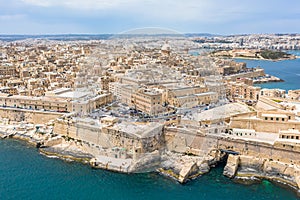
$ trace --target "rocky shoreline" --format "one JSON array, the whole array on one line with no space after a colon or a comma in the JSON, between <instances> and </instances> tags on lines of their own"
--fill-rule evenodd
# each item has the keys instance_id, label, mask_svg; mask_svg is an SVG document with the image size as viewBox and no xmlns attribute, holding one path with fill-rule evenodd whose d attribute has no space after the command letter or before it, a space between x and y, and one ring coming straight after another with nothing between
<instances>
[{"instance_id":1,"label":"rocky shoreline","mask_svg":"<svg viewBox=\"0 0 300 200\"><path fill-rule=\"evenodd\" d=\"M269 180L287 186L300 194L300 166L293 163L287 163L278 161L274 161L269 159L246 155L235 155L229 154L223 174L226 176L239 183L248 184L263 180ZM211 167L213 167L222 161L226 160L226 154L222 153L218 150L212 150L209 154L203 157L194 155L183 155L179 153L172 152L155 153L161 157L149 158L139 166L142 167L146 163L153 162L153 160L159 161L159 164L154 164L150 171L155 171L164 176L172 178L182 184L192 179L194 179L206 173L209 173ZM38 134L31 132L27 132L21 133L17 132L11 133L4 133L3 130L0 134L0 138L11 138L26 141L31 145L39 149L41 154L51 158L58 158L67 161L74 161L89 165L92 167L104 169L124 173L133 173L136 171L125 171L115 167L110 168L106 165L102 165L94 166L95 159L93 155L86 152L74 141L67 141L63 138L59 136L50 138L47 136Z\"/></svg>"},{"instance_id":2,"label":"rocky shoreline","mask_svg":"<svg viewBox=\"0 0 300 200\"><path fill-rule=\"evenodd\" d=\"M229 58L234 59L238 59L257 60L263 60L277 62L277 61L290 60L297 59L297 55L287 54L283 52L279 52L266 50L262 51L254 49L234 49L232 50L221 50L213 52L210 54L214 57Z\"/></svg>"},{"instance_id":3,"label":"rocky shoreline","mask_svg":"<svg viewBox=\"0 0 300 200\"><path fill-rule=\"evenodd\" d=\"M277 182L287 186L292 189L299 193L300 193L300 166L294 163L288 163L286 162L259 157L246 155L229 155L227 161L223 174L228 177L237 180L241 180L246 181L253 182L253 180L268 180L273 182Z\"/></svg>"},{"instance_id":4,"label":"rocky shoreline","mask_svg":"<svg viewBox=\"0 0 300 200\"><path fill-rule=\"evenodd\" d=\"M41 154L51 158L58 158L67 161L74 161L89 165L94 168L98 168L113 171L124 173L131 173L155 171L165 176L170 177L181 183L184 183L201 175L209 172L211 166L215 165L222 159L223 155L218 150L212 151L207 155L205 157L192 155L184 155L184 154L166 151L160 152L156 151L134 162L132 159L125 159L128 163L124 164L125 158L124 160L101 156L96 157L82 149L81 145L74 141L68 141L64 138L57 136L42 135L31 131L18 132L18 131L11 132L11 131L6 132L2 131L0 134L1 139L10 138L21 140L26 142L32 146L38 148ZM123 162L120 166L117 162Z\"/></svg>"},{"instance_id":5,"label":"rocky shoreline","mask_svg":"<svg viewBox=\"0 0 300 200\"><path fill-rule=\"evenodd\" d=\"M268 83L279 82L283 82L285 81L277 77L273 76L269 77L271 78L264 78L256 80L253 80L253 83L256 84L263 84Z\"/></svg>"}]
</instances>

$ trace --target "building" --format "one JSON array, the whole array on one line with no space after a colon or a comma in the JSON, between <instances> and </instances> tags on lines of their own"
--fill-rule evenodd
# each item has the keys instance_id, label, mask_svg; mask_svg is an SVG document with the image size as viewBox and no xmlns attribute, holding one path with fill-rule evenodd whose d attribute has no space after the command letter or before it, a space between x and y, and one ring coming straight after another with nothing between
<instances>
[{"instance_id":1,"label":"building","mask_svg":"<svg viewBox=\"0 0 300 200\"><path fill-rule=\"evenodd\" d=\"M285 98L286 92L285 90L281 89L271 89L263 88L262 90L261 88L260 95L263 96L272 97L281 98Z\"/></svg>"},{"instance_id":2,"label":"building","mask_svg":"<svg viewBox=\"0 0 300 200\"><path fill-rule=\"evenodd\" d=\"M157 115L166 111L166 109L167 108L163 107L162 95L162 91L153 89L143 89L143 88L138 90L132 95L131 106L133 107L137 110L141 111L149 115Z\"/></svg>"},{"instance_id":3,"label":"building","mask_svg":"<svg viewBox=\"0 0 300 200\"><path fill-rule=\"evenodd\" d=\"M191 108L200 105L214 103L218 101L218 94L215 92L208 92L208 90L206 87L196 86L184 86L184 87L173 85L173 89L170 85L168 89L167 88L166 97L166 103L174 107L181 108Z\"/></svg>"},{"instance_id":4,"label":"building","mask_svg":"<svg viewBox=\"0 0 300 200\"><path fill-rule=\"evenodd\" d=\"M279 110L271 110L267 111L264 111L254 112L243 114L237 115L231 118L230 125L231 128L248 129L253 129L257 132L281 133L280 132L280 131L290 129L300 129L300 121L296 118L295 113L289 111Z\"/></svg>"},{"instance_id":5,"label":"building","mask_svg":"<svg viewBox=\"0 0 300 200\"><path fill-rule=\"evenodd\" d=\"M109 83L113 81L113 79L111 77L107 76L102 76L100 79L100 83L102 91L103 90L107 90L108 92L109 88Z\"/></svg>"},{"instance_id":6,"label":"building","mask_svg":"<svg viewBox=\"0 0 300 200\"><path fill-rule=\"evenodd\" d=\"M281 130L279 133L279 137L280 139L284 139L299 140L300 143L300 133L298 129L289 129L287 130Z\"/></svg>"},{"instance_id":7,"label":"building","mask_svg":"<svg viewBox=\"0 0 300 200\"><path fill-rule=\"evenodd\" d=\"M0 106L5 107L17 108L24 109L39 110L46 111L67 112L74 112L79 113L85 115L89 113L103 105L105 105L112 102L112 97L111 93L100 94L92 96L88 93L70 91L66 90L53 91L51 96L48 92L48 95L39 97L26 96L18 95L13 95L2 93L0 93Z\"/></svg>"},{"instance_id":8,"label":"building","mask_svg":"<svg viewBox=\"0 0 300 200\"><path fill-rule=\"evenodd\" d=\"M233 82L231 81L227 83L226 90L227 98L234 101L240 100L242 101L246 100L257 101L259 98L261 88L249 85L243 82Z\"/></svg>"},{"instance_id":9,"label":"building","mask_svg":"<svg viewBox=\"0 0 300 200\"><path fill-rule=\"evenodd\" d=\"M289 90L288 93L289 98L295 100L300 100L300 90Z\"/></svg>"}]
</instances>

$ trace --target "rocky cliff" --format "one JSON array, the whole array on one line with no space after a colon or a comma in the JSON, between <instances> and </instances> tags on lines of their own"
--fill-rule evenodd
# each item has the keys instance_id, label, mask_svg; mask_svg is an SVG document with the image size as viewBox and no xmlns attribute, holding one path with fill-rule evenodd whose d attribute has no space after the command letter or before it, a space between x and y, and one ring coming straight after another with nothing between
<instances>
[{"instance_id":1,"label":"rocky cliff","mask_svg":"<svg viewBox=\"0 0 300 200\"><path fill-rule=\"evenodd\" d=\"M240 160L239 156L235 156L230 154L228 157L226 166L225 167L223 173L226 176L232 178L234 177L237 171L240 161Z\"/></svg>"},{"instance_id":2,"label":"rocky cliff","mask_svg":"<svg viewBox=\"0 0 300 200\"><path fill-rule=\"evenodd\" d=\"M229 155L226 166L225 166L223 174L231 178L236 178L251 179L253 178L266 179L287 184L297 189L300 189L300 166L293 163L289 163L277 160L275 160L246 155Z\"/></svg>"}]
</instances>

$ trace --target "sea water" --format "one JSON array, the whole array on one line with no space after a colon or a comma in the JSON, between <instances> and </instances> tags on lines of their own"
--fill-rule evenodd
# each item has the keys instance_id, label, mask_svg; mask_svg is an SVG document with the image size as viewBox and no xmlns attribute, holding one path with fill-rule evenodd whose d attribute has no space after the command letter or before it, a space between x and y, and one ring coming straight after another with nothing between
<instances>
[{"instance_id":1,"label":"sea water","mask_svg":"<svg viewBox=\"0 0 300 200\"><path fill-rule=\"evenodd\" d=\"M300 89L300 59L298 58L296 59L290 60L276 61L260 60L238 59L234 59L238 62L244 62L246 63L248 68L256 67L258 66L264 69L266 74L273 75L285 81L283 82L277 82L261 84L256 84L262 88L278 88L286 90L286 91L291 90ZM300 55L300 51L294 51L290 53L292 53L296 55Z\"/></svg>"},{"instance_id":2,"label":"sea water","mask_svg":"<svg viewBox=\"0 0 300 200\"><path fill-rule=\"evenodd\" d=\"M23 199L39 200L46 199L104 199L102 200L116 199L120 200L125 199L169 199L208 200L212 199L229 200L235 199L244 200L273 200L277 199L288 200L297 199L296 192L279 186L268 181L263 181L259 183L251 185L246 185L238 184L227 178L222 175L223 166L213 168L209 173L187 183L182 185L171 179L162 176L156 173L130 174L123 174L111 172L99 169L93 169L89 166L74 162L68 162L61 160L52 158L48 158L40 154L37 149L29 145L24 142L10 139L0 140L0 199Z\"/></svg>"}]
</instances>

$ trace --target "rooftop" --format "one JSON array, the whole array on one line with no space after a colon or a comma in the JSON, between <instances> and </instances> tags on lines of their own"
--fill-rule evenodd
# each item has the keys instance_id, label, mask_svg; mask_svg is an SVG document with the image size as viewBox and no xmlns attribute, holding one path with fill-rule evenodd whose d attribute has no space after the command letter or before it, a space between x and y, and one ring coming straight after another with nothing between
<instances>
[{"instance_id":1,"label":"rooftop","mask_svg":"<svg viewBox=\"0 0 300 200\"><path fill-rule=\"evenodd\" d=\"M163 126L162 124L156 123L137 123L123 122L119 124L117 124L113 127L116 128L133 136L133 137L144 138L151 137L153 136L161 133Z\"/></svg>"},{"instance_id":2,"label":"rooftop","mask_svg":"<svg viewBox=\"0 0 300 200\"><path fill-rule=\"evenodd\" d=\"M75 99L83 98L89 95L90 93L91 92L86 92L74 91L70 91L68 92L62 93L57 95L58 97L67 98L74 98L72 99L77 98Z\"/></svg>"},{"instance_id":3,"label":"rooftop","mask_svg":"<svg viewBox=\"0 0 300 200\"><path fill-rule=\"evenodd\" d=\"M232 104L228 104L214 108L204 111L200 113L193 113L192 117L197 121L211 120L222 119L220 118L225 118L238 114L244 113L251 112L251 111L247 105L245 105L238 103L230 103Z\"/></svg>"}]
</instances>

